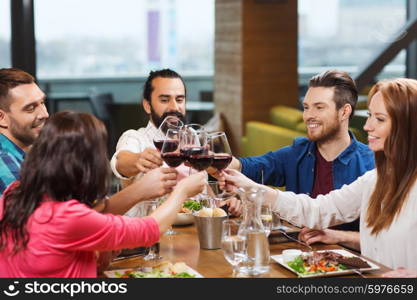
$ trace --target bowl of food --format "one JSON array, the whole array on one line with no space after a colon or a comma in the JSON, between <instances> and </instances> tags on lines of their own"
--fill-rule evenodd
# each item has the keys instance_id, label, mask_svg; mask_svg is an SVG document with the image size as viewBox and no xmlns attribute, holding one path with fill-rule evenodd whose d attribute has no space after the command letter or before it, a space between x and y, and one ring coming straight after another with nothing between
<instances>
[{"instance_id":1,"label":"bowl of food","mask_svg":"<svg viewBox=\"0 0 417 300\"><path fill-rule=\"evenodd\" d=\"M198 201L192 200L188 200L183 203L183 205L182 209L178 212L175 220L173 224L178 226L189 225L194 223L194 219L193 212L198 211L201 209L201 205Z\"/></svg>"},{"instance_id":2,"label":"bowl of food","mask_svg":"<svg viewBox=\"0 0 417 300\"><path fill-rule=\"evenodd\" d=\"M282 257L284 262L287 263L294 260L294 259L302 254L302 251L298 249L287 249L282 251Z\"/></svg>"},{"instance_id":3,"label":"bowl of food","mask_svg":"<svg viewBox=\"0 0 417 300\"><path fill-rule=\"evenodd\" d=\"M177 213L175 220L173 224L173 225L180 226L186 225L190 225L194 223L194 218L192 213L185 213L179 212L181 213Z\"/></svg>"}]
</instances>

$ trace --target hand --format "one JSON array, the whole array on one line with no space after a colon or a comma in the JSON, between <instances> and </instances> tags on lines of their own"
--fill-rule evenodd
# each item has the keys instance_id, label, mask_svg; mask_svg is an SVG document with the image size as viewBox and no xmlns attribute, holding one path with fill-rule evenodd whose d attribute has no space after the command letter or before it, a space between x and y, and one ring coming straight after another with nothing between
<instances>
[{"instance_id":1,"label":"hand","mask_svg":"<svg viewBox=\"0 0 417 300\"><path fill-rule=\"evenodd\" d=\"M228 191L234 191L238 188L241 187L245 188L246 187L254 187L258 185L258 184L254 182L238 171L231 169L227 169L223 171L224 179L220 178L218 181L221 188Z\"/></svg>"},{"instance_id":2,"label":"hand","mask_svg":"<svg viewBox=\"0 0 417 300\"><path fill-rule=\"evenodd\" d=\"M228 199L219 203L219 207L226 205L228 206L228 212L234 216L239 217L242 213L242 208L241 201L235 197L232 197Z\"/></svg>"},{"instance_id":3,"label":"hand","mask_svg":"<svg viewBox=\"0 0 417 300\"><path fill-rule=\"evenodd\" d=\"M96 252L97 260L97 274L102 274L109 266L112 260L119 255L121 251L120 250L116 250L114 251L110 251Z\"/></svg>"},{"instance_id":4,"label":"hand","mask_svg":"<svg viewBox=\"0 0 417 300\"><path fill-rule=\"evenodd\" d=\"M184 201L188 198L189 198L203 191L204 188L206 184L206 176L205 172L200 172L195 174L194 174L183 179L179 182L175 188L175 190L184 193L185 199L184 197Z\"/></svg>"},{"instance_id":5,"label":"hand","mask_svg":"<svg viewBox=\"0 0 417 300\"><path fill-rule=\"evenodd\" d=\"M143 199L151 199L160 197L166 194L171 192L173 188L177 183L177 178L178 172L173 168L158 168L150 171L140 178L141 179L133 184L139 184L138 188L139 192L147 195L143 195Z\"/></svg>"},{"instance_id":6,"label":"hand","mask_svg":"<svg viewBox=\"0 0 417 300\"><path fill-rule=\"evenodd\" d=\"M327 229L322 230L312 229L305 227L300 231L298 238L299 240L303 241L309 245L317 242L321 242L327 244L336 244L340 242L342 242L341 237L341 232L337 230Z\"/></svg>"},{"instance_id":7,"label":"hand","mask_svg":"<svg viewBox=\"0 0 417 300\"><path fill-rule=\"evenodd\" d=\"M382 277L395 278L416 278L417 276L417 271L404 268L405 267L400 267L396 269L383 274Z\"/></svg>"},{"instance_id":8,"label":"hand","mask_svg":"<svg viewBox=\"0 0 417 300\"><path fill-rule=\"evenodd\" d=\"M206 171L209 175L217 179L219 179L219 177L223 177L223 173L222 172L217 170L217 169L210 166L210 167L207 168Z\"/></svg>"},{"instance_id":9,"label":"hand","mask_svg":"<svg viewBox=\"0 0 417 300\"><path fill-rule=\"evenodd\" d=\"M146 148L143 152L139 153L138 154L138 158L135 164L136 167L139 171L139 173L146 173L161 166L163 162L161 158L160 153L155 149L150 148Z\"/></svg>"}]
</instances>

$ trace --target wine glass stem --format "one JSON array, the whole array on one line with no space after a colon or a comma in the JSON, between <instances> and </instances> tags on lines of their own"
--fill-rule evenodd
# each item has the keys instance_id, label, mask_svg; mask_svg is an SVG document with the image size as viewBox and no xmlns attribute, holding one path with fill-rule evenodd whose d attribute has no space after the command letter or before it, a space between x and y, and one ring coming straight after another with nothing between
<instances>
[{"instance_id":1,"label":"wine glass stem","mask_svg":"<svg viewBox=\"0 0 417 300\"><path fill-rule=\"evenodd\" d=\"M232 277L237 277L238 273L238 267L237 265L233 265L232 268Z\"/></svg>"}]
</instances>

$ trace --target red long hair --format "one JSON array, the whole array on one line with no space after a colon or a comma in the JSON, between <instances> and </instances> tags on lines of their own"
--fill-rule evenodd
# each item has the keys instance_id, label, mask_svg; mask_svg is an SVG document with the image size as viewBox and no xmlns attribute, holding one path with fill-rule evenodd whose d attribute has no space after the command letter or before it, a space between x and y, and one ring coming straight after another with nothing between
<instances>
[{"instance_id":1,"label":"red long hair","mask_svg":"<svg viewBox=\"0 0 417 300\"><path fill-rule=\"evenodd\" d=\"M400 78L392 80L378 82L371 90L368 97L368 107L373 97L379 91L382 95L386 109L391 120L391 131L385 142L383 151L375 152L375 162L377 173L377 180L375 188L370 198L367 211L366 222L367 226L372 228L372 234L377 234L382 230L388 228L400 213L408 197L409 193L417 178L417 80Z\"/></svg>"}]
</instances>

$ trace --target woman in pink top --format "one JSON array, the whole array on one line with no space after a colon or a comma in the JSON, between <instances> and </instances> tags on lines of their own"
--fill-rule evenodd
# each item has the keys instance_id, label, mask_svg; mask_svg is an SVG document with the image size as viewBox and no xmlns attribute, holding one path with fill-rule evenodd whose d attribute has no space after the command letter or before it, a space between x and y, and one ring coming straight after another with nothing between
<instances>
[{"instance_id":1,"label":"woman in pink top","mask_svg":"<svg viewBox=\"0 0 417 300\"><path fill-rule=\"evenodd\" d=\"M104 251L152 245L159 240L160 234L166 230L174 220L176 214L185 199L200 192L204 186L205 176L201 173L191 176L177 184L170 196L150 217L140 219L99 213L91 208L97 199L104 199L108 189L109 166L106 150L107 135L104 125L91 115L66 111L58 113L50 118L26 158L21 170L21 181L11 185L0 200L0 277L96 277L96 258L95 251ZM124 198L115 196L109 203L112 208L117 207ZM130 188L130 198L131 194L136 189ZM138 199L143 196L136 194Z\"/></svg>"}]
</instances>

